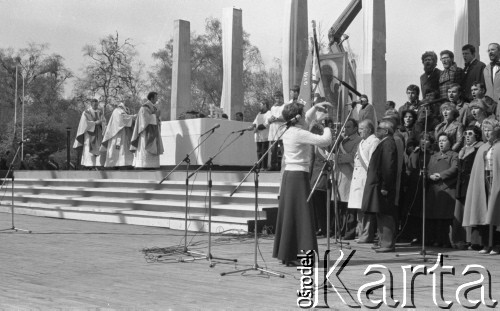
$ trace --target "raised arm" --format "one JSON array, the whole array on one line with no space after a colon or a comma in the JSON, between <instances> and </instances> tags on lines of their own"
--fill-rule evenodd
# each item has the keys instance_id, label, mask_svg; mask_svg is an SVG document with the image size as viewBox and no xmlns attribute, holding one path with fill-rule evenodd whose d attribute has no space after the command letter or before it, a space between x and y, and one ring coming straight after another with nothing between
<instances>
[{"instance_id":1,"label":"raised arm","mask_svg":"<svg viewBox=\"0 0 500 311\"><path fill-rule=\"evenodd\" d=\"M332 137L331 130L330 128L325 128L323 133L322 135L314 134L306 130L301 130L297 132L296 137L295 137L298 143L305 143L317 146L324 147L328 146L331 142Z\"/></svg>"}]
</instances>

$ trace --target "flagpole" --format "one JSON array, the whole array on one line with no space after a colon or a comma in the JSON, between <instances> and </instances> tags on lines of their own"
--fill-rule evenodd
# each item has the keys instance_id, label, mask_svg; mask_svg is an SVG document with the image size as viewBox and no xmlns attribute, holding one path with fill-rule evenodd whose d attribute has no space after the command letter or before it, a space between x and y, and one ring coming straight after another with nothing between
<instances>
[{"instance_id":1,"label":"flagpole","mask_svg":"<svg viewBox=\"0 0 500 311\"><path fill-rule=\"evenodd\" d=\"M320 75L320 79L322 77L321 70L320 60L319 55L319 46L317 40L316 26L316 22L313 20L310 22L312 23L313 33L314 47L316 54L318 65ZM320 82L321 83L322 83L321 79Z\"/></svg>"},{"instance_id":2,"label":"flagpole","mask_svg":"<svg viewBox=\"0 0 500 311\"><path fill-rule=\"evenodd\" d=\"M17 137L17 109L18 89L18 65L16 62L15 85L15 89L14 108L14 117L13 142L14 146L17 142L16 143Z\"/></svg>"}]
</instances>

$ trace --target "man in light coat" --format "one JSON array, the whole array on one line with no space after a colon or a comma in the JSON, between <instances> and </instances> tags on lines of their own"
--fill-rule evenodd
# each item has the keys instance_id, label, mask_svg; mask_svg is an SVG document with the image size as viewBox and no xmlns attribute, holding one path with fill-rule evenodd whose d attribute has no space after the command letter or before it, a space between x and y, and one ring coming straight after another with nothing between
<instances>
[{"instance_id":1,"label":"man in light coat","mask_svg":"<svg viewBox=\"0 0 500 311\"><path fill-rule=\"evenodd\" d=\"M348 209L351 209L357 212L357 229L359 238L358 243L372 243L374 238L374 226L370 227L369 225L374 223L373 216L369 214L365 215L361 210L362 198L365 185L368 167L371 157L380 140L375 135L375 127L371 120L366 120L360 121L358 130L362 140L360 141L354 160L353 172L350 187L348 203Z\"/></svg>"},{"instance_id":2,"label":"man in light coat","mask_svg":"<svg viewBox=\"0 0 500 311\"><path fill-rule=\"evenodd\" d=\"M353 119L349 119L346 123L344 130L344 137L341 142L336 153L335 178L337 182L339 210L342 216L342 232L344 240L354 240L356 232L356 211L347 209L347 204L349 197L350 188L354 167L354 158L361 139L358 133L358 123Z\"/></svg>"},{"instance_id":3,"label":"man in light coat","mask_svg":"<svg viewBox=\"0 0 500 311\"><path fill-rule=\"evenodd\" d=\"M497 43L490 43L488 46L488 54L490 59L490 63L486 65L483 71L485 86L486 84L486 96L488 96L498 103L500 102L500 45ZM500 118L497 110L497 119Z\"/></svg>"}]
</instances>

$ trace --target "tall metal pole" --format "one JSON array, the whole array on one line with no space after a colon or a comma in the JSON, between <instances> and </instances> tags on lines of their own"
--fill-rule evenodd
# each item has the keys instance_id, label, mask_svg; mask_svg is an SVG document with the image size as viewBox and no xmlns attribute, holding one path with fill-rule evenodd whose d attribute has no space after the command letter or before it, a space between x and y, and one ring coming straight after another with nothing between
<instances>
[{"instance_id":1,"label":"tall metal pole","mask_svg":"<svg viewBox=\"0 0 500 311\"><path fill-rule=\"evenodd\" d=\"M67 170L70 170L70 135L71 127L68 127L66 128L67 132L67 142L66 146L67 150Z\"/></svg>"},{"instance_id":2,"label":"tall metal pole","mask_svg":"<svg viewBox=\"0 0 500 311\"><path fill-rule=\"evenodd\" d=\"M22 121L21 128L21 141L24 141L24 115L25 97L25 78L23 74L21 74L22 78L22 110L21 123ZM23 161L24 157L24 143L21 143L21 161Z\"/></svg>"},{"instance_id":3,"label":"tall metal pole","mask_svg":"<svg viewBox=\"0 0 500 311\"><path fill-rule=\"evenodd\" d=\"M14 116L14 139L16 139L16 135L17 117L17 107L18 89L18 66L16 63L15 85L15 97Z\"/></svg>"}]
</instances>

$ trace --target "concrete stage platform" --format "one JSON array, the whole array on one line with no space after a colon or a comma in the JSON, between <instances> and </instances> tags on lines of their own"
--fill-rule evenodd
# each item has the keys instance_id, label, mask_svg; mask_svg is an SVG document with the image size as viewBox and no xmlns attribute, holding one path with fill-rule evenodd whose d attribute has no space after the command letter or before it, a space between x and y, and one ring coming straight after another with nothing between
<instances>
[{"instance_id":1,"label":"concrete stage platform","mask_svg":"<svg viewBox=\"0 0 500 311\"><path fill-rule=\"evenodd\" d=\"M256 160L256 146L253 131L246 131L240 134L235 132L245 129L253 124L250 122L242 122L222 119L200 118L192 119L169 121L162 122L161 133L163 144L165 148L165 152L160 156L160 166L175 165L184 159L187 153L188 154L201 143L201 146L190 156L191 164L200 165L206 162L209 158L214 157L213 161L214 165L235 166L251 166ZM214 128L216 127L211 137L207 138L208 134L203 135ZM202 142L206 137L206 141Z\"/></svg>"},{"instance_id":2,"label":"concrete stage platform","mask_svg":"<svg viewBox=\"0 0 500 311\"><path fill-rule=\"evenodd\" d=\"M296 305L301 275L296 267L285 267L272 258L273 235L261 235L259 241L258 265L285 274L285 279L252 272L222 276L219 274L253 266L254 241L251 235L213 235L212 251L215 256L238 259L237 263L218 262L211 269L205 259L192 262L177 262L178 254L168 254L162 251L184 244L182 232L161 228L16 215L17 227L33 230L32 234L9 232L0 233L0 310L258 310L300 310ZM436 264L434 259L424 264L417 256L397 257L392 253L375 254L370 244L351 243L352 249L356 251L339 277L356 300L357 291L365 283L381 280L382 274L363 275L369 264L382 264L392 271L394 296L401 304L393 309L382 304L379 310L440 310L433 302L433 276L429 274L415 277L414 308L400 308L404 297L403 272L401 267L405 265L425 265L429 269ZM482 265L490 272L492 299L500 300L500 271L497 267L500 256L479 255L476 251L459 251L448 249L430 248L430 250L446 253L451 256L444 259L444 266L454 266L456 275L444 274L443 299L453 302L452 310L466 310L456 301L455 294L461 284L480 279L478 274L462 275L464 268L470 264ZM326 294L328 304L331 310L367 310L366 308L356 309L344 305L333 288L328 288ZM207 235L203 233L189 233L190 250L207 252ZM0 229L10 227L10 213L0 213ZM332 245L331 264L335 263L340 253L339 245ZM419 247L406 247L398 245L398 251L405 253L417 252ZM326 249L326 238L318 240L321 257ZM381 299L383 289L379 288L371 295L371 299ZM470 299L479 299L481 289L470 291ZM164 255L145 258L143 249L151 249L151 254ZM322 291L318 307L325 306ZM345 299L349 296L340 286L339 291ZM496 310L481 305L475 310ZM322 282L324 271L321 267L319 277ZM349 255L351 250L344 249L345 256ZM441 296L438 288L436 300ZM336 280L334 273L331 280Z\"/></svg>"},{"instance_id":3,"label":"concrete stage platform","mask_svg":"<svg viewBox=\"0 0 500 311\"><path fill-rule=\"evenodd\" d=\"M169 170L148 171L134 170L123 171L111 170L101 171L15 171L14 204L16 213L29 215L82 220L152 226L183 230L185 226L186 189L185 185L186 173L181 170L174 173L160 185L159 182L168 174ZM212 171L213 184L212 191L212 232L245 232L253 230L255 207L253 173L233 196L229 195L245 176L247 171ZM208 228L208 175L206 171L201 171L189 179L188 198L188 231L206 232ZM277 197L279 189L280 172L261 172L259 176L258 222L260 230L273 230L278 204ZM0 212L10 212L11 200L11 181L7 180L4 194L0 200Z\"/></svg>"}]
</instances>

